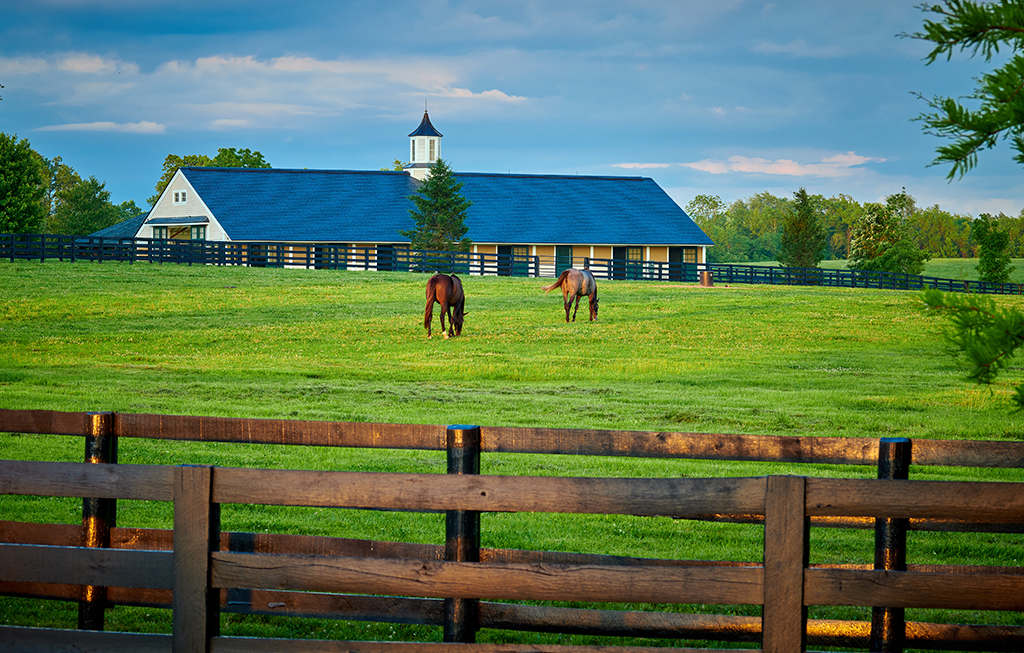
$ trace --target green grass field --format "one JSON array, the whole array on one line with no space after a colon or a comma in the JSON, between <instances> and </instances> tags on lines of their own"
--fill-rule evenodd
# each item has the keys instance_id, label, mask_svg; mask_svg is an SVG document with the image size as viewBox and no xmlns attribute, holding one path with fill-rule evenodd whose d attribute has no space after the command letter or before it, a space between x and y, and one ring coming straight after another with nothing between
<instances>
[{"instance_id":1,"label":"green grass field","mask_svg":"<svg viewBox=\"0 0 1024 653\"><path fill-rule=\"evenodd\" d=\"M1018 365L989 388L968 384L957 361L944 351L941 320L926 313L916 292L636 282L599 281L600 321L565 324L560 295L541 292L548 280L464 276L468 314L462 338L427 340L422 325L426 276L416 274L112 264L0 262L0 407L398 423L461 424L825 436L1008 440L1024 438L1024 420L1012 411L1009 396L1024 377ZM695 559L757 559L762 541L759 527L623 517L484 515L484 546ZM131 441L120 444L120 461L143 464L203 464L368 471L444 471L444 453ZM840 476L874 476L865 468L485 454L483 474L603 476L744 476L783 473ZM225 506L224 529L442 543L444 522L433 515L360 514ZM914 534L908 558L913 563L1022 565L1021 535ZM371 639L440 639L436 628L224 616L224 634ZM79 461L84 449L79 437L0 436L0 458ZM872 534L814 529L811 562L871 562ZM73 500L2 497L0 518L78 523L82 504ZM6 599L0 601L0 624L74 626L75 606ZM118 608L108 614L108 629L168 632L170 619L166 611ZM170 506L127 501L119 503L118 525L169 527ZM1024 471L917 468L911 478L1024 481ZM485 632L479 641L581 643L589 638ZM816 609L811 616L865 618L864 609ZM1003 297L997 302L1024 311L1024 297ZM1024 624L1024 617L1003 615L1000 622Z\"/></svg>"}]
</instances>

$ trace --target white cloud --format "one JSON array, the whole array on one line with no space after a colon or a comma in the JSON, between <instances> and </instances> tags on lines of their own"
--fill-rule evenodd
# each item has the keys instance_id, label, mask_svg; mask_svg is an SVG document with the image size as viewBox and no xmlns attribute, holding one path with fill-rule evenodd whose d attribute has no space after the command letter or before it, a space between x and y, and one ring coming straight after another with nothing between
<instances>
[{"instance_id":1,"label":"white cloud","mask_svg":"<svg viewBox=\"0 0 1024 653\"><path fill-rule=\"evenodd\" d=\"M662 163L619 163L617 164L613 164L613 167L616 167L628 169L641 169L662 168L666 168L670 167L670 164Z\"/></svg>"},{"instance_id":2,"label":"white cloud","mask_svg":"<svg viewBox=\"0 0 1024 653\"><path fill-rule=\"evenodd\" d=\"M731 156L724 160L706 159L695 162L680 163L682 166L712 174L746 173L803 177L807 176L824 177L846 177L857 173L857 166L874 162L886 162L886 158L874 158L858 156L853 151L822 158L819 162L802 163L789 159L770 159L740 156Z\"/></svg>"},{"instance_id":3,"label":"white cloud","mask_svg":"<svg viewBox=\"0 0 1024 653\"><path fill-rule=\"evenodd\" d=\"M166 126L155 122L143 121L135 123L118 123L104 121L100 122L68 124L39 127L33 131L76 131L109 132L146 134L163 134L166 130Z\"/></svg>"},{"instance_id":4,"label":"white cloud","mask_svg":"<svg viewBox=\"0 0 1024 653\"><path fill-rule=\"evenodd\" d=\"M812 45L801 39L797 39L786 43L773 43L761 40L752 47L752 51L764 54L786 54L797 57L816 58L835 58L850 54L846 49L835 44L818 46Z\"/></svg>"},{"instance_id":5,"label":"white cloud","mask_svg":"<svg viewBox=\"0 0 1024 653\"><path fill-rule=\"evenodd\" d=\"M57 62L56 67L61 70L77 73L97 74L117 69L117 62L104 59L96 55L76 54L70 54Z\"/></svg>"}]
</instances>

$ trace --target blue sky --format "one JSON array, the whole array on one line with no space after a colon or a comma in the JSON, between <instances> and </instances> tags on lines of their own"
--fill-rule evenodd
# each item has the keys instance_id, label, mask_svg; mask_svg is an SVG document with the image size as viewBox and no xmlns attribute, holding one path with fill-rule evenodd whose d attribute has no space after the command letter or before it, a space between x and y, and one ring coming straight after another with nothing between
<instances>
[{"instance_id":1,"label":"blue sky","mask_svg":"<svg viewBox=\"0 0 1024 653\"><path fill-rule=\"evenodd\" d=\"M659 183L682 207L698 194L718 195L727 202L767 191L789 198L799 187L828 196L842 194L874 202L905 187L921 204L969 214L1024 211L1024 171L1005 144L982 154L978 167L961 180L947 182L947 167L929 167L940 139L924 134L914 118L928 107L912 93L959 96L971 92L974 77L995 65L963 56L925 66L926 43L896 35L919 30L925 16L914 2L805 0L786 2L654 0L576 2L396 0L383 3L323 1L0 0L0 131L26 138L45 157L60 156L80 173L104 181L115 203L130 199L145 207L167 153L215 155L219 147L258 149L275 168L378 169L408 155L408 139L427 105L434 126L443 134L442 155L458 171L647 176Z\"/></svg>"}]
</instances>

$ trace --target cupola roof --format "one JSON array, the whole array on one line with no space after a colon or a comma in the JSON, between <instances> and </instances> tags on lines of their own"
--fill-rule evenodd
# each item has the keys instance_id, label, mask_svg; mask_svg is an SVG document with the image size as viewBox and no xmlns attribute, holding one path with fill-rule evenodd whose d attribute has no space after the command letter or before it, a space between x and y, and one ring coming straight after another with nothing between
<instances>
[{"instance_id":1,"label":"cupola roof","mask_svg":"<svg viewBox=\"0 0 1024 653\"><path fill-rule=\"evenodd\" d=\"M444 136L434 128L429 119L427 111L425 110L423 118L417 129L408 136L411 137L422 136L441 137Z\"/></svg>"}]
</instances>

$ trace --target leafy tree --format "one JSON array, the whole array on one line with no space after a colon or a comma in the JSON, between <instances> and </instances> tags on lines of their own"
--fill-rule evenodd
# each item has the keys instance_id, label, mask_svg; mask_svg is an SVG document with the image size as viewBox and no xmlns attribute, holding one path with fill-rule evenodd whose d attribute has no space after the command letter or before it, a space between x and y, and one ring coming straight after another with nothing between
<instances>
[{"instance_id":1,"label":"leafy tree","mask_svg":"<svg viewBox=\"0 0 1024 653\"><path fill-rule=\"evenodd\" d=\"M393 162L391 168L381 168L380 171L403 171L408 164L403 162L399 159L396 158Z\"/></svg>"},{"instance_id":2,"label":"leafy tree","mask_svg":"<svg viewBox=\"0 0 1024 653\"><path fill-rule=\"evenodd\" d=\"M793 194L795 199L790 212L783 223L779 256L777 260L785 267L814 268L820 263L825 246L825 236L819 220L820 202L808 195L805 188L801 188Z\"/></svg>"},{"instance_id":3,"label":"leafy tree","mask_svg":"<svg viewBox=\"0 0 1024 653\"><path fill-rule=\"evenodd\" d=\"M842 194L829 198L821 198L821 221L827 244L826 258L833 259L848 259L851 236L854 227L864 215L864 210L860 203L849 195Z\"/></svg>"},{"instance_id":4,"label":"leafy tree","mask_svg":"<svg viewBox=\"0 0 1024 653\"><path fill-rule=\"evenodd\" d=\"M923 31L910 34L912 38L929 41L935 45L926 58L928 66L943 55L949 61L956 50L969 52L972 57L981 54L987 63L1003 46L1014 54L1004 65L976 79L978 83L973 93L965 98L977 102L976 110L965 106L958 99L938 96L925 100L934 112L921 114L918 119L925 125L925 132L952 141L935 149L938 155L931 165L952 163L947 178L961 177L976 165L979 151L996 147L998 141L1009 139L1017 153L1013 159L1024 165L1024 2L1020 0L1007 0L991 3L979 3L968 0L945 0L939 5L922 4L920 8L937 16L937 20L925 20Z\"/></svg>"},{"instance_id":5,"label":"leafy tree","mask_svg":"<svg viewBox=\"0 0 1024 653\"><path fill-rule=\"evenodd\" d=\"M1005 231L1000 230L995 220L988 214L983 214L975 220L972 226L972 234L979 247L979 263L977 267L979 278L982 282L1002 284L1009 282L1010 275L1014 268L1010 264L1010 257L1006 250L1009 244L1009 236Z\"/></svg>"},{"instance_id":6,"label":"leafy tree","mask_svg":"<svg viewBox=\"0 0 1024 653\"><path fill-rule=\"evenodd\" d=\"M118 222L121 222L138 217L144 213L143 209L137 206L133 200L127 200L116 206L118 213Z\"/></svg>"},{"instance_id":7,"label":"leafy tree","mask_svg":"<svg viewBox=\"0 0 1024 653\"><path fill-rule=\"evenodd\" d=\"M908 230L909 219L914 211L914 199L903 189L901 193L888 196L885 204L871 203L864 205L865 214L852 234L848 267L857 270L871 270L919 275L923 271L925 262L930 259L930 255L916 246Z\"/></svg>"},{"instance_id":8,"label":"leafy tree","mask_svg":"<svg viewBox=\"0 0 1024 653\"><path fill-rule=\"evenodd\" d=\"M418 249L448 251L468 251L472 241L465 236L468 230L464 222L467 209L473 204L458 193L464 184L456 181L453 172L446 162L438 158L430 170L430 174L415 194L407 197L414 202L416 209L410 211L415 223L415 228L407 231L399 231L401 235L410 239L412 249Z\"/></svg>"},{"instance_id":9,"label":"leafy tree","mask_svg":"<svg viewBox=\"0 0 1024 653\"><path fill-rule=\"evenodd\" d=\"M62 189L57 194L58 203L54 214L51 229L54 233L76 235L85 235L115 224L120 220L120 211L110 203L110 192L105 189L105 184L97 180L94 175L86 179Z\"/></svg>"},{"instance_id":10,"label":"leafy tree","mask_svg":"<svg viewBox=\"0 0 1024 653\"><path fill-rule=\"evenodd\" d=\"M248 149L220 148L214 159L202 154L181 156L170 153L165 159L162 166L163 174L155 186L156 193L146 200L151 207L155 205L178 169L182 167L192 166L199 167L235 167L258 168L272 168L259 151L252 151Z\"/></svg>"},{"instance_id":11,"label":"leafy tree","mask_svg":"<svg viewBox=\"0 0 1024 653\"><path fill-rule=\"evenodd\" d=\"M716 220L724 214L727 208L726 204L716 195L711 195L699 194L687 204L684 210L691 219L703 230L712 227Z\"/></svg>"},{"instance_id":12,"label":"leafy tree","mask_svg":"<svg viewBox=\"0 0 1024 653\"><path fill-rule=\"evenodd\" d=\"M42 231L46 214L46 209L43 203L46 190L46 180L43 168L38 157L26 139L18 140L16 135L10 135L0 132L0 233L30 233Z\"/></svg>"},{"instance_id":13,"label":"leafy tree","mask_svg":"<svg viewBox=\"0 0 1024 653\"><path fill-rule=\"evenodd\" d=\"M1024 314L1010 308L1000 309L991 297L980 295L959 295L955 293L945 293L932 289L924 292L924 302L927 308L946 315L950 320L950 328L945 335L952 354L965 357L969 367L968 378L979 383L991 384L1000 372L1009 368L1012 356L1024 342ZM1013 400L1019 410L1024 410L1024 385L1018 385Z\"/></svg>"}]
</instances>

